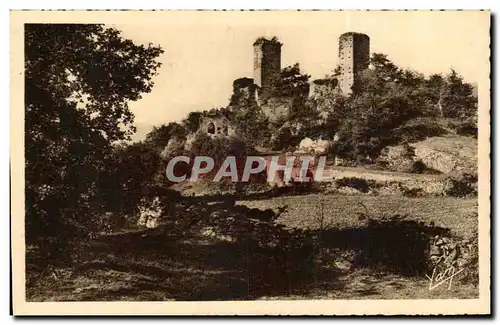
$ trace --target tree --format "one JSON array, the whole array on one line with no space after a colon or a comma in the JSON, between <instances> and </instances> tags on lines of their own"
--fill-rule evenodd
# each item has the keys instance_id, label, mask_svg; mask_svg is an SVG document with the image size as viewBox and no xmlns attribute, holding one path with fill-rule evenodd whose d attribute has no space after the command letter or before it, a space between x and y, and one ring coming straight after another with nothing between
<instances>
[{"instance_id":1,"label":"tree","mask_svg":"<svg viewBox=\"0 0 500 325\"><path fill-rule=\"evenodd\" d=\"M343 144L338 149L339 154L351 159L362 160L368 156L373 159L379 154L384 145L393 140L393 130L413 118L424 115L428 110L429 102L425 96L425 80L424 76L411 70L399 68L384 55L375 53L371 60L372 67L360 73L354 83L352 96L346 99L344 108L345 116L339 124L339 130Z\"/></svg>"},{"instance_id":2,"label":"tree","mask_svg":"<svg viewBox=\"0 0 500 325\"><path fill-rule=\"evenodd\" d=\"M166 188L165 164L161 159L157 151L146 142L137 142L124 146L118 146L114 148L114 158L108 165L109 171L106 176L102 178L100 186L103 190L103 199L107 204L107 209L117 213L121 216L133 214L144 197L148 197L151 193L159 188Z\"/></svg>"},{"instance_id":3,"label":"tree","mask_svg":"<svg viewBox=\"0 0 500 325\"><path fill-rule=\"evenodd\" d=\"M452 69L450 73L445 76L438 74L430 75L425 81L425 92L423 96L429 102L429 115L436 115L440 117L456 118L463 119L474 118L477 113L477 99L473 93L473 88L472 84L464 82L463 78L454 70Z\"/></svg>"},{"instance_id":4,"label":"tree","mask_svg":"<svg viewBox=\"0 0 500 325\"><path fill-rule=\"evenodd\" d=\"M372 68L372 70L376 73L378 77L378 81L382 83L385 82L397 82L401 77L402 73L401 69L388 59L386 54L378 53L373 53L373 54L370 60L370 64Z\"/></svg>"},{"instance_id":5,"label":"tree","mask_svg":"<svg viewBox=\"0 0 500 325\"><path fill-rule=\"evenodd\" d=\"M426 81L426 97L430 102L432 107L434 107L436 112L439 117L444 117L443 105L442 103L445 80L442 75L438 74L431 74ZM432 115L432 110L431 113Z\"/></svg>"},{"instance_id":6,"label":"tree","mask_svg":"<svg viewBox=\"0 0 500 325\"><path fill-rule=\"evenodd\" d=\"M476 116L477 112L477 101L473 94L473 87L471 84L463 82L463 77L459 75L453 68L450 73L446 77L444 87L441 88L442 92L441 100L442 104L443 113L445 117L457 118L461 118L463 119Z\"/></svg>"},{"instance_id":7,"label":"tree","mask_svg":"<svg viewBox=\"0 0 500 325\"><path fill-rule=\"evenodd\" d=\"M169 141L174 137L185 140L188 132L184 126L176 122L170 122L170 123L162 125L158 127L153 127L153 130L149 132L146 136L145 142L153 148L159 153L167 146Z\"/></svg>"},{"instance_id":8,"label":"tree","mask_svg":"<svg viewBox=\"0 0 500 325\"><path fill-rule=\"evenodd\" d=\"M292 112L295 111L295 112L303 110L305 108L305 104L309 91L309 81L310 75L304 74L301 72L299 64L297 63L292 66L285 67L281 72L280 77L273 84L272 96L277 97L284 97L292 99Z\"/></svg>"},{"instance_id":9,"label":"tree","mask_svg":"<svg viewBox=\"0 0 500 325\"><path fill-rule=\"evenodd\" d=\"M250 146L261 146L267 144L270 138L271 134L269 127L269 121L259 106L255 103L248 104L250 105L235 108L232 114L231 120L235 128L236 133Z\"/></svg>"},{"instance_id":10,"label":"tree","mask_svg":"<svg viewBox=\"0 0 500 325\"><path fill-rule=\"evenodd\" d=\"M128 106L128 102L140 99L142 93L150 92L153 86L152 80L161 64L156 59L162 53L162 49L151 45L136 45L130 40L123 38L118 30L95 24L26 24L25 29L25 95L26 213L26 238L28 242L36 242L40 239L52 237L60 241L73 237L80 230L84 230L93 222L92 218L105 209L98 180L108 173L108 163L113 156L112 143L128 139L135 129L132 125L134 117Z\"/></svg>"},{"instance_id":11,"label":"tree","mask_svg":"<svg viewBox=\"0 0 500 325\"><path fill-rule=\"evenodd\" d=\"M234 156L238 170L238 177L241 178L243 168L245 164L246 158L252 151L246 143L240 139L236 138L228 138L224 137L220 138L213 138L204 133L201 132L196 135L191 147L189 154L191 157L191 164L193 161L195 156L206 156L212 158L214 161L214 166L213 170L202 177L211 180L215 175L228 156Z\"/></svg>"}]
</instances>

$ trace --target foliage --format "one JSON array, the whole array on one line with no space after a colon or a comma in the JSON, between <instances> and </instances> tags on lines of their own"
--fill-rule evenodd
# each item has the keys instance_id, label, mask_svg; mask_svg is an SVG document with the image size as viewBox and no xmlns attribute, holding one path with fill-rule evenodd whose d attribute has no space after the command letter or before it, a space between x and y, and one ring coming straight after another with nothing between
<instances>
[{"instance_id":1,"label":"foliage","mask_svg":"<svg viewBox=\"0 0 500 325\"><path fill-rule=\"evenodd\" d=\"M158 152L161 152L167 145L171 139L176 138L185 140L190 126L186 126L186 128L182 125L176 122L170 122L170 123L162 125L158 127L153 127L153 130L149 132L146 136L145 143L153 148ZM190 118L194 120L196 118L192 117ZM186 122L187 125L190 122ZM191 112L190 117L192 113Z\"/></svg>"},{"instance_id":2,"label":"foliage","mask_svg":"<svg viewBox=\"0 0 500 325\"><path fill-rule=\"evenodd\" d=\"M452 270L457 273L456 279L462 283L478 285L479 281L479 263L478 240L477 232L471 238L465 239L455 238L451 236L441 236L437 235L430 241L429 258L429 266L433 269L429 273L433 272L440 273ZM476 214L473 218L478 218Z\"/></svg>"},{"instance_id":3,"label":"foliage","mask_svg":"<svg viewBox=\"0 0 500 325\"><path fill-rule=\"evenodd\" d=\"M457 175L451 175L446 177L446 181L448 184L446 191L446 195L457 197L464 197L477 196L478 192L478 178L477 174L467 173L469 172L464 172Z\"/></svg>"},{"instance_id":4,"label":"foliage","mask_svg":"<svg viewBox=\"0 0 500 325\"><path fill-rule=\"evenodd\" d=\"M288 149L291 145L297 145L300 141L300 139L292 134L290 127L286 126L283 126L276 131L275 135L272 139L270 144L272 149L275 150L284 150Z\"/></svg>"},{"instance_id":5,"label":"foliage","mask_svg":"<svg viewBox=\"0 0 500 325\"><path fill-rule=\"evenodd\" d=\"M392 138L387 140L387 144L393 144L410 143L424 140L431 137L441 136L449 132L444 128L433 118L423 117L425 118L417 118L413 119L402 125L392 130L393 135Z\"/></svg>"},{"instance_id":6,"label":"foliage","mask_svg":"<svg viewBox=\"0 0 500 325\"><path fill-rule=\"evenodd\" d=\"M425 193L424 192L422 188L409 188L399 183L398 185L399 189L403 196L408 197L419 197L424 196Z\"/></svg>"},{"instance_id":7,"label":"foliage","mask_svg":"<svg viewBox=\"0 0 500 325\"><path fill-rule=\"evenodd\" d=\"M413 173L421 174L426 170L427 166L421 161L423 160L418 160L414 161L411 169L410 172Z\"/></svg>"},{"instance_id":8,"label":"foliage","mask_svg":"<svg viewBox=\"0 0 500 325\"><path fill-rule=\"evenodd\" d=\"M467 136L471 136L477 139L478 130L477 126L477 122L473 119L467 119L464 121L459 121L453 120L448 123L448 127L454 130L458 135Z\"/></svg>"},{"instance_id":9,"label":"foliage","mask_svg":"<svg viewBox=\"0 0 500 325\"><path fill-rule=\"evenodd\" d=\"M203 117L203 113L199 112L190 112L187 117L183 122L185 123L183 123L186 129L187 133L191 132L196 132L198 129L200 125L201 119Z\"/></svg>"},{"instance_id":10,"label":"foliage","mask_svg":"<svg viewBox=\"0 0 500 325\"><path fill-rule=\"evenodd\" d=\"M251 150L245 142L235 138L213 138L204 133L198 133L193 142L189 154L193 160L195 156L207 156L214 159L215 165L212 172L208 173L206 177L212 179L215 175L224 161L229 156L234 156L235 158L238 169L238 177L240 178L245 163L245 159L251 152Z\"/></svg>"},{"instance_id":11,"label":"foliage","mask_svg":"<svg viewBox=\"0 0 500 325\"><path fill-rule=\"evenodd\" d=\"M289 66L282 69L280 76L273 84L271 96L279 98L280 97L292 98L292 108L291 112L297 114L304 111L306 101L309 91L309 80L310 76L301 72L299 64L297 63L292 66Z\"/></svg>"},{"instance_id":12,"label":"foliage","mask_svg":"<svg viewBox=\"0 0 500 325\"><path fill-rule=\"evenodd\" d=\"M460 75L456 71L452 69L445 79L445 83L441 89L441 94L440 98L442 102L443 115L446 117L457 118L463 118L472 117L477 115L477 100L473 95L473 87L470 83L465 83Z\"/></svg>"},{"instance_id":13,"label":"foliage","mask_svg":"<svg viewBox=\"0 0 500 325\"><path fill-rule=\"evenodd\" d=\"M239 135L242 140L250 146L258 146L267 145L271 135L269 127L269 121L261 109L256 103L252 103L252 104L234 109L231 120L235 129L237 135Z\"/></svg>"},{"instance_id":14,"label":"foliage","mask_svg":"<svg viewBox=\"0 0 500 325\"><path fill-rule=\"evenodd\" d=\"M150 92L153 85L152 79L160 65L155 59L163 52L159 47L138 45L127 39L122 38L118 30L95 24L27 24L25 28L25 61L26 199L26 241L32 244L52 236L61 242L72 238L85 229L103 208L99 180L108 173L108 164L113 154L112 143L127 139L135 130L132 125L133 115L127 103L141 99L141 93Z\"/></svg>"},{"instance_id":15,"label":"foliage","mask_svg":"<svg viewBox=\"0 0 500 325\"><path fill-rule=\"evenodd\" d=\"M107 177L100 180L102 188L106 189L103 201L107 203L107 209L123 216L135 214L142 198L151 197L156 195L169 185L165 176L165 164L160 157L157 151L146 142L138 142L125 146L114 148L114 163L109 165L109 172Z\"/></svg>"},{"instance_id":16,"label":"foliage","mask_svg":"<svg viewBox=\"0 0 500 325\"><path fill-rule=\"evenodd\" d=\"M367 193L372 189L379 186L372 180L366 180L361 178L353 177L348 177L344 178L340 178L335 180L335 185L338 187L350 187L358 190L362 192L363 193Z\"/></svg>"},{"instance_id":17,"label":"foliage","mask_svg":"<svg viewBox=\"0 0 500 325\"><path fill-rule=\"evenodd\" d=\"M438 75L432 75L427 78L412 70L399 68L384 55L375 53L371 59L371 68L360 73L353 87L353 92L351 96L341 103L342 109L336 110L339 114L332 113L332 119L337 123L329 126L338 131L342 142L336 149L338 155L356 161L364 161L368 156L371 160L379 155L382 148L388 145L413 140L412 138L404 139L405 134L412 134L411 130L406 131L400 127L414 119L424 117L436 117L440 116L466 118L475 114L475 99L472 95L472 85L463 82L462 78L454 71L445 77ZM444 132L441 127L437 126L433 129L416 130L426 137L429 133Z\"/></svg>"}]
</instances>

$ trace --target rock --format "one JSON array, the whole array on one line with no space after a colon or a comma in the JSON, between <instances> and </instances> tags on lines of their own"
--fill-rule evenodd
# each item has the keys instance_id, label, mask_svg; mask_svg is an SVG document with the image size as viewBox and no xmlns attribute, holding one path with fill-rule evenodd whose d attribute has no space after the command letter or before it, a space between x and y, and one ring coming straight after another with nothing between
<instances>
[{"instance_id":1,"label":"rock","mask_svg":"<svg viewBox=\"0 0 500 325\"><path fill-rule=\"evenodd\" d=\"M340 259L336 261L335 260L334 264L336 268L344 272L347 271L348 271L351 269L352 265L349 261L342 259Z\"/></svg>"},{"instance_id":2,"label":"rock","mask_svg":"<svg viewBox=\"0 0 500 325\"><path fill-rule=\"evenodd\" d=\"M421 160L426 166L445 173L450 173L456 171L470 171L477 172L477 139L460 136L451 136L449 137L433 137L413 144L416 158Z\"/></svg>"},{"instance_id":3,"label":"rock","mask_svg":"<svg viewBox=\"0 0 500 325\"><path fill-rule=\"evenodd\" d=\"M321 154L325 153L331 144L331 141L319 139L317 140L313 140L310 138L305 138L300 142L299 147L299 151L301 152L308 153Z\"/></svg>"},{"instance_id":4,"label":"rock","mask_svg":"<svg viewBox=\"0 0 500 325\"><path fill-rule=\"evenodd\" d=\"M186 140L184 144L184 150L190 151L192 147L192 143L193 143L196 137L196 133L189 133L186 138Z\"/></svg>"},{"instance_id":5,"label":"rock","mask_svg":"<svg viewBox=\"0 0 500 325\"><path fill-rule=\"evenodd\" d=\"M215 227L209 226L208 226L201 228L200 235L209 239L221 241L226 242L232 242L236 241L236 238L226 234L221 233L220 230Z\"/></svg>"},{"instance_id":6,"label":"rock","mask_svg":"<svg viewBox=\"0 0 500 325\"><path fill-rule=\"evenodd\" d=\"M160 154L160 157L165 160L168 160L172 158L178 154L178 153L183 152L185 145L185 140L179 137L175 136L169 140L167 144L163 150Z\"/></svg>"},{"instance_id":7,"label":"rock","mask_svg":"<svg viewBox=\"0 0 500 325\"><path fill-rule=\"evenodd\" d=\"M415 159L414 153L412 148L408 146L399 145L397 146L390 146L385 148L377 160L380 162L385 162L390 169L396 171L404 172L408 172L412 169Z\"/></svg>"},{"instance_id":8,"label":"rock","mask_svg":"<svg viewBox=\"0 0 500 325\"><path fill-rule=\"evenodd\" d=\"M429 255L430 254L432 256L436 255L437 256L441 255L441 251L440 248L434 245L432 245L430 249Z\"/></svg>"},{"instance_id":9,"label":"rock","mask_svg":"<svg viewBox=\"0 0 500 325\"><path fill-rule=\"evenodd\" d=\"M139 207L139 215L140 213L139 219L137 222L138 226L142 227L151 228L155 228L159 225L159 220L162 214L161 203L159 198L155 197L152 201L147 201L143 200L143 201Z\"/></svg>"}]
</instances>

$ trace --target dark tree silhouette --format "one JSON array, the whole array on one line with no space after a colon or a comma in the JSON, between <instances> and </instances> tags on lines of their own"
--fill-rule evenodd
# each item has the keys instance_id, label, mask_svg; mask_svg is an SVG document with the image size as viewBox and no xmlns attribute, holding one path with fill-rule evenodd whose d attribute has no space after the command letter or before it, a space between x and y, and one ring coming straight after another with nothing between
<instances>
[{"instance_id":1,"label":"dark tree silhouette","mask_svg":"<svg viewBox=\"0 0 500 325\"><path fill-rule=\"evenodd\" d=\"M137 45L130 40L123 38L118 30L95 24L26 24L25 29L25 93L26 203L26 236L28 243L53 237L60 241L71 237L92 223L92 218L103 208L98 185L98 179L107 173L107 162L112 154L112 144L117 141L128 139L135 130L132 124L134 117L127 103L141 98L141 94L151 91L153 84L152 79L160 65L156 59L163 52L160 47Z\"/></svg>"}]
</instances>

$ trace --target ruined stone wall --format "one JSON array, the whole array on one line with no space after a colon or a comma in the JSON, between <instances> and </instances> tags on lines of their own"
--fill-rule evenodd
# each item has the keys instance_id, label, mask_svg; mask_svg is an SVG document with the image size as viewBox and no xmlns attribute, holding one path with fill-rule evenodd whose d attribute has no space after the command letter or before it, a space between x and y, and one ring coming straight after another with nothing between
<instances>
[{"instance_id":1,"label":"ruined stone wall","mask_svg":"<svg viewBox=\"0 0 500 325\"><path fill-rule=\"evenodd\" d=\"M310 85L309 97L312 99L316 99L324 97L329 95L333 93L337 93L339 84L338 79L334 78L329 79L325 78L326 79L317 79L313 81Z\"/></svg>"},{"instance_id":2,"label":"ruined stone wall","mask_svg":"<svg viewBox=\"0 0 500 325\"><path fill-rule=\"evenodd\" d=\"M341 93L338 80L337 78L325 78L323 79L317 79L312 82L310 89L309 98L314 104L315 109L320 119L317 121L322 123L326 122L329 115L334 112L335 100Z\"/></svg>"},{"instance_id":3,"label":"ruined stone wall","mask_svg":"<svg viewBox=\"0 0 500 325\"><path fill-rule=\"evenodd\" d=\"M257 93L257 88L254 83L253 79L247 78L238 78L233 83L233 93L230 100L230 106L242 106L251 104L257 101L258 98Z\"/></svg>"},{"instance_id":4,"label":"ruined stone wall","mask_svg":"<svg viewBox=\"0 0 500 325\"><path fill-rule=\"evenodd\" d=\"M226 117L222 116L204 116L201 121L199 126L198 132L203 132L213 137L220 137L229 136L234 134L234 128L230 125L229 121Z\"/></svg>"},{"instance_id":5,"label":"ruined stone wall","mask_svg":"<svg viewBox=\"0 0 500 325\"><path fill-rule=\"evenodd\" d=\"M268 98L261 104L261 108L264 114L266 115L270 122L278 122L276 121L287 119L292 109L293 101L291 98Z\"/></svg>"},{"instance_id":6,"label":"ruined stone wall","mask_svg":"<svg viewBox=\"0 0 500 325\"><path fill-rule=\"evenodd\" d=\"M370 50L370 41L368 35L357 33L345 33L340 36L339 41L339 59L342 72L339 78L340 88L344 94L350 94L357 74L367 68L369 64Z\"/></svg>"}]
</instances>

